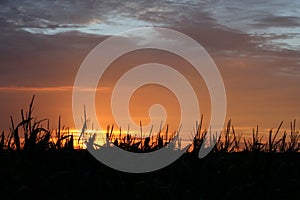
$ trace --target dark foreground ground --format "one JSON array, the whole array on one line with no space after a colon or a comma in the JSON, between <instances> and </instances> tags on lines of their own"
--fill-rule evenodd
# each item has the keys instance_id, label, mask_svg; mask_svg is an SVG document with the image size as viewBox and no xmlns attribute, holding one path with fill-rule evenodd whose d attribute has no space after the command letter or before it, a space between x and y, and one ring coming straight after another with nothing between
<instances>
[{"instance_id":1,"label":"dark foreground ground","mask_svg":"<svg viewBox=\"0 0 300 200\"><path fill-rule=\"evenodd\" d=\"M45 153L5 152L0 153L0 199L126 199L197 199L201 200L216 199L300 199L300 157L299 153L274 154L270 153L248 153L212 154L201 160L191 154L186 154L171 165L158 171L142 174L132 174L116 171L102 164L84 150L76 151L44 152Z\"/></svg>"}]
</instances>

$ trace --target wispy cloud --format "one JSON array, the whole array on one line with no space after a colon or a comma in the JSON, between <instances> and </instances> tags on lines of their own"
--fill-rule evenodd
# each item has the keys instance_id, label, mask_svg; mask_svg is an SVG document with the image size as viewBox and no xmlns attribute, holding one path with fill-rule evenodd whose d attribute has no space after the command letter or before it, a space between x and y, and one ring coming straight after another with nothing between
<instances>
[{"instance_id":1,"label":"wispy cloud","mask_svg":"<svg viewBox=\"0 0 300 200\"><path fill-rule=\"evenodd\" d=\"M255 37L263 37L264 39L258 47L277 51L283 49L296 50L300 50L300 43L299 24L300 12L299 10L300 2L291 0L276 0L267 3L259 0L249 1L244 1L230 0L228 1L213 1L209 3L211 5L206 7L208 11L216 21L219 24L234 30L243 32ZM277 35L280 39L268 36L272 36Z\"/></svg>"},{"instance_id":2,"label":"wispy cloud","mask_svg":"<svg viewBox=\"0 0 300 200\"><path fill-rule=\"evenodd\" d=\"M77 0L73 1L67 0L56 2L44 0L34 3L30 0L22 1L10 1L0 4L0 22L3 27L8 27L18 31L22 30L34 34L53 35L68 32L77 32L89 34L106 35L111 35L132 28L136 28L142 26L163 26L178 27L182 28L193 25L201 29L208 26L229 29L234 32L242 32L252 37L262 37L261 43L257 47L276 51L281 49L300 50L299 18L300 20L299 1L287 0L276 0L266 3L260 0L248 1L239 1L235 0L221 1L195 1L191 0L183 1L178 0L166 1L151 0L147 1L123 1L119 0L113 1L81 1ZM277 37L270 37L276 35Z\"/></svg>"},{"instance_id":3,"label":"wispy cloud","mask_svg":"<svg viewBox=\"0 0 300 200\"><path fill-rule=\"evenodd\" d=\"M68 92L73 91L74 87L72 86L65 86L47 87L28 87L20 86L22 87L12 86L0 86L0 91L13 92ZM86 92L99 92L108 91L112 88L108 87L100 87L96 88L77 88L81 91Z\"/></svg>"},{"instance_id":4,"label":"wispy cloud","mask_svg":"<svg viewBox=\"0 0 300 200\"><path fill-rule=\"evenodd\" d=\"M63 92L70 91L74 88L70 86L66 86L50 87L26 87L20 86L22 87L12 86L8 86L4 87L0 87L0 91L13 92L46 92Z\"/></svg>"}]
</instances>

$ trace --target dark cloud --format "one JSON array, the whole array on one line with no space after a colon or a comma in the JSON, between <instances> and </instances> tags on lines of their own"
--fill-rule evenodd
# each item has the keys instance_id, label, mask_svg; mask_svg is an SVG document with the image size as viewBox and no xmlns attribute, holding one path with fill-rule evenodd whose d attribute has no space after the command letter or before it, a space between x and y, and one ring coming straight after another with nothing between
<instances>
[{"instance_id":1,"label":"dark cloud","mask_svg":"<svg viewBox=\"0 0 300 200\"><path fill-rule=\"evenodd\" d=\"M170 24L186 22L190 21L191 24L195 19L197 22L211 20L207 15L200 18L194 19L193 15L201 13L201 8L204 3L191 3L189 2L181 3L169 1L159 1L155 0L145 1L96 1L92 0L86 1L67 1L57 1L43 0L38 2L33 2L29 0L23 1L8 1L0 3L0 15L3 20L15 28L60 28L66 26L68 29L70 25L79 26L86 25L94 20L98 20L103 23L113 24L115 19L125 17L155 23L161 23Z\"/></svg>"},{"instance_id":2,"label":"dark cloud","mask_svg":"<svg viewBox=\"0 0 300 200\"><path fill-rule=\"evenodd\" d=\"M70 33L61 34L52 36L47 36L32 34L24 32L12 32L12 34L8 36L0 38L1 47L0 48L0 85L5 86L59 86L72 85L77 71L82 61L92 48L104 39L100 36L96 37Z\"/></svg>"},{"instance_id":3,"label":"dark cloud","mask_svg":"<svg viewBox=\"0 0 300 200\"><path fill-rule=\"evenodd\" d=\"M48 21L62 24L65 23L85 23L91 18L89 17L94 15L96 11L101 11L106 10L104 6L102 10L100 6L94 5L96 1L60 1L42 0L37 2L30 0L25 0L23 1L19 0L14 1L8 1L1 4L1 15L11 20L15 25L30 25L34 24L36 19L45 20L44 22Z\"/></svg>"},{"instance_id":4,"label":"dark cloud","mask_svg":"<svg viewBox=\"0 0 300 200\"><path fill-rule=\"evenodd\" d=\"M258 20L254 21L257 22L253 24L253 26L260 27L296 27L294 26L299 27L300 25L300 15L299 17L295 16L267 16L269 17L262 18Z\"/></svg>"},{"instance_id":5,"label":"dark cloud","mask_svg":"<svg viewBox=\"0 0 300 200\"><path fill-rule=\"evenodd\" d=\"M294 35L282 34L253 35L228 27L226 23L221 25L212 10L215 6L216 11L224 11L223 15L231 20L241 18L242 14L232 17L229 13L239 13L244 12L248 4L235 1L230 5L226 4L224 8L221 7L222 3L218 1L209 2L177 1L118 1L52 1L42 0L37 3L27 0L23 1L5 1L0 4L0 23L3 28L0 39L1 45L0 50L1 56L0 83L6 85L37 85L42 84L71 85L73 79L64 77L73 77L80 64L89 51L104 38L100 36L79 33L79 29L95 19L112 24L116 23L113 19L124 16L150 22L163 23L167 26L182 32L192 37L205 47L213 57L221 57L225 59L245 55L257 59L264 59L267 63L267 59L284 60L290 60L284 62L296 67L285 67L285 74L289 72L294 73L298 65L299 52L283 51L264 48L268 41L289 38ZM263 15L258 15L252 18L256 22L256 26L292 26L298 24L297 17L288 16L284 17L272 16L268 12ZM19 28L33 28L54 30L59 28L69 30L69 32L51 35L32 34ZM273 65L273 70L282 69L282 65ZM263 5L261 9L253 9L260 13L266 9ZM54 76L57 81L52 81ZM264 58L259 58L262 54Z\"/></svg>"}]
</instances>

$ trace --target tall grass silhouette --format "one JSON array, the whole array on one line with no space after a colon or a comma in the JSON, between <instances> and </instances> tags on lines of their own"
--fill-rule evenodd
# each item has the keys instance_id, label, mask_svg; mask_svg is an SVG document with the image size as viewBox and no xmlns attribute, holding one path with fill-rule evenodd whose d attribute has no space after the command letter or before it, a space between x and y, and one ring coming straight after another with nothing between
<instances>
[{"instance_id":1,"label":"tall grass silhouette","mask_svg":"<svg viewBox=\"0 0 300 200\"><path fill-rule=\"evenodd\" d=\"M88 122L84 107L83 126L76 141L74 134L70 132L68 127L61 125L61 118L59 115L57 129L50 129L48 119L39 119L33 115L35 94L33 95L27 111L21 110L21 121L16 123L11 115L11 127L6 135L4 131L0 134L0 151L8 150L11 151L30 151L71 149L82 148L82 143L91 148L101 148L101 145L95 143L96 133L91 134L87 138L88 132L87 124ZM194 153L198 152L206 136L209 135L211 143L215 144L211 153L253 152L299 152L300 148L300 137L299 130L296 130L296 119L290 123L290 133L285 130L281 130L283 121L279 125L275 132L270 128L268 138L263 141L263 137L259 133L259 127L253 128L251 138L242 137L242 133L237 134L230 118L226 126L218 139L206 129L203 129L203 114L200 121L196 123L195 129L196 133L194 134L193 141L186 153ZM168 124L165 130L159 129L158 133L152 133L152 128L146 138L129 135L129 129L125 131L121 129L116 131L114 129L114 125L108 125L105 136L106 141L112 143L116 146L125 150L138 153L155 151L169 144L173 147L177 146L181 147L178 131L170 131ZM142 132L142 122L140 122L140 135L147 134Z\"/></svg>"},{"instance_id":2,"label":"tall grass silhouette","mask_svg":"<svg viewBox=\"0 0 300 200\"><path fill-rule=\"evenodd\" d=\"M84 107L82 129L78 135L71 133L68 127L61 124L61 117L58 117L57 127L49 128L49 119L38 119L34 114L34 102L35 96L33 96L27 110L21 110L21 119L18 123L11 116L11 127L7 133L2 131L0 135L0 185L1 199L22 199L26 198L61 199L87 199L94 198L96 192L102 198L124 199L128 196L132 199L236 199L244 198L249 199L294 199L298 194L300 175L299 132L296 128L296 119L290 123L290 130L282 130L283 122L280 123L277 129L270 129L268 135L262 135L258 126L253 129L250 137L237 132L231 120L228 121L219 139L202 125L205 117L201 116L200 121L195 123L192 143L186 153L181 156L178 160L167 167L154 172L142 174L133 174L116 171L97 161L82 145L83 143L88 148L100 148L104 147L95 142L96 133L88 129L88 118ZM178 145L178 131L170 131L168 126L157 133L143 133L141 121L140 124L140 133L132 137L129 130L115 130L115 125L108 125L104 136L106 141L127 151L142 153L154 151L168 145L175 149ZM209 155L202 159L198 159L198 153L206 137L215 144ZM145 138L139 137L142 133L146 136Z\"/></svg>"},{"instance_id":3,"label":"tall grass silhouette","mask_svg":"<svg viewBox=\"0 0 300 200\"><path fill-rule=\"evenodd\" d=\"M7 135L3 131L0 139L0 150L27 151L51 150L68 149L74 149L74 143L73 134L69 133L69 128L65 127L61 127L61 117L59 116L58 122L58 126L56 130L51 130L49 126L49 119L39 119L33 116L33 112L34 108L33 106L35 95L33 95L28 110L24 113L23 108L21 111L21 121L15 127L15 123L13 118L11 115L11 126L10 130Z\"/></svg>"}]
</instances>

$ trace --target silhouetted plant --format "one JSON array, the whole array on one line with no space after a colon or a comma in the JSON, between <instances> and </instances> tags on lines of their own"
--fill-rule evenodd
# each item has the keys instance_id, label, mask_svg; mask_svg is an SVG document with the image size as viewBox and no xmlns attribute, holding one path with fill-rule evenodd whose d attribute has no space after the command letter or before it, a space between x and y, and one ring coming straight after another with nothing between
<instances>
[{"instance_id":1,"label":"silhouetted plant","mask_svg":"<svg viewBox=\"0 0 300 200\"><path fill-rule=\"evenodd\" d=\"M24 150L28 151L37 150L59 149L63 148L72 149L74 148L73 141L73 134L70 134L68 128L60 128L61 119L59 116L58 128L55 135L49 128L49 120L47 119L38 120L37 118L32 116L34 108L33 106L35 95L33 95L28 110L25 114L22 108L21 113L21 120L16 127L12 115L11 118L11 126L10 131L7 136L7 139L4 138L5 136L4 132L2 133L0 141L0 149L14 150L19 151ZM45 121L47 123L47 127L43 127ZM53 139L54 134L56 137L55 142ZM20 130L23 134L23 138L20 134Z\"/></svg>"},{"instance_id":2,"label":"silhouetted plant","mask_svg":"<svg viewBox=\"0 0 300 200\"><path fill-rule=\"evenodd\" d=\"M204 137L205 138L207 134L207 130L202 130L203 120L203 115L201 115L200 122L196 121L196 133L194 137L193 136L193 141L191 147L187 150L192 153L198 154L199 151L204 141Z\"/></svg>"},{"instance_id":3,"label":"silhouetted plant","mask_svg":"<svg viewBox=\"0 0 300 200\"><path fill-rule=\"evenodd\" d=\"M266 145L267 144L262 143L262 137L259 137L258 129L258 125L255 130L253 127L252 134L252 140L245 141L247 140L244 137L244 143L245 147L244 151L257 152L262 152L264 149Z\"/></svg>"},{"instance_id":4,"label":"silhouetted plant","mask_svg":"<svg viewBox=\"0 0 300 200\"><path fill-rule=\"evenodd\" d=\"M229 153L236 151L239 151L241 135L237 136L236 135L233 125L231 123L231 119L230 119L227 124L226 130L225 131L221 133L220 137L219 137L217 142L214 147L214 152L218 152Z\"/></svg>"},{"instance_id":5,"label":"silhouetted plant","mask_svg":"<svg viewBox=\"0 0 300 200\"><path fill-rule=\"evenodd\" d=\"M300 136L299 131L296 131L296 120L294 120L294 121L290 123L291 130L290 131L290 142L288 142L288 146L286 151L289 152L298 152L300 148L300 144L299 142Z\"/></svg>"},{"instance_id":6,"label":"silhouetted plant","mask_svg":"<svg viewBox=\"0 0 300 200\"><path fill-rule=\"evenodd\" d=\"M276 131L274 136L272 135L272 131L274 130L270 129L269 134L268 144L268 148L267 151L270 152L277 152L279 150L280 146L280 144L283 140L283 138L282 138L278 140L277 137L278 134L281 127L283 123L283 121L282 121L277 129L277 131Z\"/></svg>"},{"instance_id":7,"label":"silhouetted plant","mask_svg":"<svg viewBox=\"0 0 300 200\"><path fill-rule=\"evenodd\" d=\"M33 116L33 106L35 95L32 96L27 113L21 110L21 121L16 125L11 115L11 126L10 130L6 135L3 131L0 137L0 151L7 150L13 150L17 151L26 150L49 150L74 149L74 134L69 132L69 128L61 125L61 117L58 118L58 126L56 130L50 130L49 125L49 119L44 119L40 120ZM241 151L256 152L299 152L300 148L300 137L299 130L296 130L296 120L290 123L290 133L288 138L285 130L280 138L279 133L283 124L283 120L279 125L275 133L270 128L267 141L263 142L263 137L259 135L259 131L258 126L252 130L252 139L243 138L243 149L241 145L242 134L237 134L230 118L225 129L218 138L210 132L210 144L215 144L212 152L219 152L228 153ZM118 134L114 132L114 125L108 126L105 136L106 145L111 143L127 151L136 152L151 152L162 148L168 145L169 148L181 148L180 130L170 132L168 123L164 132L161 125L159 130L156 134L152 134L153 126L148 133L143 133L142 124L140 120L140 137L132 136L128 127L127 132L124 132L120 126ZM89 120L87 119L85 107L84 106L83 127L77 139L77 147L81 147L84 142L88 148L100 148L103 147L95 142L97 134L87 134ZM198 153L208 133L207 129L203 129L203 114L200 121L197 121L192 143L187 152ZM145 137L142 137L146 134L149 134Z\"/></svg>"},{"instance_id":8,"label":"silhouetted plant","mask_svg":"<svg viewBox=\"0 0 300 200\"><path fill-rule=\"evenodd\" d=\"M0 151L4 150L5 146L5 138L4 131L2 131L2 133L0 137Z\"/></svg>"}]
</instances>

